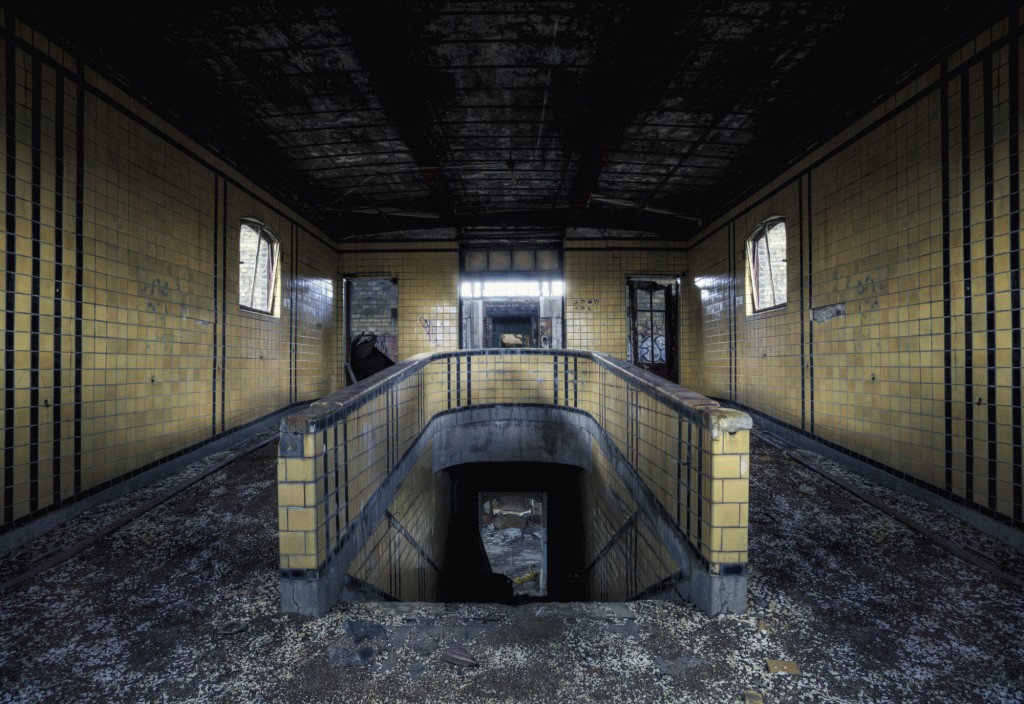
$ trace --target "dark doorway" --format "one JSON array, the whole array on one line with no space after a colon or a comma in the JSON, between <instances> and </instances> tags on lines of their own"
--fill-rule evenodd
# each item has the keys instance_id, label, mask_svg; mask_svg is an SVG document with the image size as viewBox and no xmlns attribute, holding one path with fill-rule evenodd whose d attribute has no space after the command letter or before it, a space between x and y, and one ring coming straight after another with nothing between
<instances>
[{"instance_id":1,"label":"dark doorway","mask_svg":"<svg viewBox=\"0 0 1024 704\"><path fill-rule=\"evenodd\" d=\"M442 600L454 602L526 603L532 601L587 601L586 587L583 578L583 541L580 493L581 468L565 465L541 463L481 463L462 465L446 470L452 480L452 497L442 590ZM497 494L536 496L543 493L545 498L544 512L547 541L546 593L540 596L515 593L510 577L493 571L481 533L483 501Z\"/></svg>"},{"instance_id":2,"label":"dark doorway","mask_svg":"<svg viewBox=\"0 0 1024 704\"><path fill-rule=\"evenodd\" d=\"M394 277L345 277L344 282L346 321L346 348L350 354L346 366L348 379L351 383L398 361L399 357L398 340L398 280ZM364 349L368 340L372 349ZM370 372L360 374L359 369Z\"/></svg>"},{"instance_id":3,"label":"dark doorway","mask_svg":"<svg viewBox=\"0 0 1024 704\"><path fill-rule=\"evenodd\" d=\"M628 308L629 340L628 359L638 366L674 383L678 383L678 332L677 281L673 279L628 279Z\"/></svg>"},{"instance_id":4,"label":"dark doorway","mask_svg":"<svg viewBox=\"0 0 1024 704\"><path fill-rule=\"evenodd\" d=\"M535 346L533 342L533 332L535 319L530 317L499 316L491 318L491 342L490 347L501 348L523 348Z\"/></svg>"}]
</instances>

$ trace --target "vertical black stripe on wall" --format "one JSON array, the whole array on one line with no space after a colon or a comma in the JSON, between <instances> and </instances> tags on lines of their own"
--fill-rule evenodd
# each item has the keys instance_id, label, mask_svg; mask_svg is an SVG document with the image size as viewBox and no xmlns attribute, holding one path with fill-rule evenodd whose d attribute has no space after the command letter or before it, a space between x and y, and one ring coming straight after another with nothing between
<instances>
[{"instance_id":1,"label":"vertical black stripe on wall","mask_svg":"<svg viewBox=\"0 0 1024 704\"><path fill-rule=\"evenodd\" d=\"M804 271L805 267L804 256L805 252L804 203L804 181L802 177L798 181L798 216L799 238L800 245L799 250L799 285L800 307L800 352L801 396L801 430L806 429L807 417L807 388L805 371L807 358L805 345L806 341L806 307L804 291Z\"/></svg>"},{"instance_id":2,"label":"vertical black stripe on wall","mask_svg":"<svg viewBox=\"0 0 1024 704\"><path fill-rule=\"evenodd\" d=\"M294 282L292 275L294 270L295 248L294 227L290 227L289 262L287 288L287 295L289 304L288 337L289 360L288 367L289 403L295 402L294 366L295 362L294 326L295 320L294 293Z\"/></svg>"},{"instance_id":3,"label":"vertical black stripe on wall","mask_svg":"<svg viewBox=\"0 0 1024 704\"><path fill-rule=\"evenodd\" d=\"M32 75L31 136L32 153L31 160L31 229L32 245L30 316L30 343L29 444L29 510L34 513L39 507L39 481L40 365L41 230L41 190L42 148L41 139L42 99L41 61L38 54L34 54L31 66Z\"/></svg>"},{"instance_id":4,"label":"vertical black stripe on wall","mask_svg":"<svg viewBox=\"0 0 1024 704\"><path fill-rule=\"evenodd\" d=\"M998 454L996 410L996 311L994 249L995 230L994 225L994 201L993 130L993 99L992 56L989 52L983 59L984 121L985 237L986 368L988 441L987 454L987 504L990 509L996 509Z\"/></svg>"},{"instance_id":5,"label":"vertical black stripe on wall","mask_svg":"<svg viewBox=\"0 0 1024 704\"><path fill-rule=\"evenodd\" d=\"M220 236L221 248L221 299L220 304L221 308L220 355L220 404L221 432L225 432L226 418L226 344L227 322L226 311L227 289L227 264L228 256L227 252L228 208L228 181L224 178L221 193L221 213L222 223Z\"/></svg>"},{"instance_id":6,"label":"vertical black stripe on wall","mask_svg":"<svg viewBox=\"0 0 1024 704\"><path fill-rule=\"evenodd\" d=\"M570 403L570 382L569 361L569 357L565 355L563 365L563 387L564 405L568 406ZM467 362L468 364L468 357Z\"/></svg>"},{"instance_id":7,"label":"vertical black stripe on wall","mask_svg":"<svg viewBox=\"0 0 1024 704\"><path fill-rule=\"evenodd\" d=\"M806 176L807 182L807 284L807 305L809 310L813 311L813 205L812 172L808 171ZM809 398L808 411L808 418L809 432L814 434L815 416L814 352L814 331L813 323L808 328L808 346L807 350Z\"/></svg>"},{"instance_id":8,"label":"vertical black stripe on wall","mask_svg":"<svg viewBox=\"0 0 1024 704\"><path fill-rule=\"evenodd\" d=\"M964 317L965 429L965 498L969 501L973 500L974 461L973 348L971 237L970 125L969 73L966 69L961 74L960 98L961 132L961 191L962 213L962 269L964 293Z\"/></svg>"},{"instance_id":9,"label":"vertical black stripe on wall","mask_svg":"<svg viewBox=\"0 0 1024 704\"><path fill-rule=\"evenodd\" d=\"M1012 491L1013 517L1017 521L1024 519L1022 515L1022 467L1024 460L1022 449L1022 391L1021 317L1020 214L1020 177L1019 173L1020 155L1019 93L1020 70L1019 56L1020 44L1020 28L1016 17L1011 17L1012 34L1009 49L1009 112L1010 118L1009 137L1010 241L1011 350L1012 426L1013 484Z\"/></svg>"},{"instance_id":10,"label":"vertical black stripe on wall","mask_svg":"<svg viewBox=\"0 0 1024 704\"><path fill-rule=\"evenodd\" d=\"M52 463L52 504L59 504L61 496L62 450L62 406L63 368L62 359L64 254L63 249L64 223L64 132L65 86L63 73L57 72L55 94L55 178L54 182L55 200L54 225L55 245L54 251L53 348L53 390L52 413L53 442Z\"/></svg>"},{"instance_id":11,"label":"vertical black stripe on wall","mask_svg":"<svg viewBox=\"0 0 1024 704\"><path fill-rule=\"evenodd\" d=\"M947 62L943 60L941 67L940 91L941 169L942 191L942 249L943 297L944 395L944 433L945 437L944 460L944 483L946 492L953 492L953 404L952 387L953 383L952 328L952 279L951 256L950 204L949 82Z\"/></svg>"},{"instance_id":12,"label":"vertical black stripe on wall","mask_svg":"<svg viewBox=\"0 0 1024 704\"><path fill-rule=\"evenodd\" d=\"M14 483L15 404L15 370L16 364L15 341L15 318L17 271L16 218L16 118L16 108L15 51L11 27L13 20L9 16L5 34L5 47L6 175L5 224L6 231L5 314L5 378L4 481L4 525L13 523Z\"/></svg>"},{"instance_id":13,"label":"vertical black stripe on wall","mask_svg":"<svg viewBox=\"0 0 1024 704\"><path fill-rule=\"evenodd\" d=\"M461 357L455 357L455 375L456 397L456 408L462 408L462 387L461 383L462 371Z\"/></svg>"},{"instance_id":14,"label":"vertical black stripe on wall","mask_svg":"<svg viewBox=\"0 0 1024 704\"><path fill-rule=\"evenodd\" d=\"M293 402L298 402L298 386L297 382L298 372L298 290L297 284L299 267L298 260L299 256L298 231L296 224L292 223L291 231L292 247L292 260L291 275L289 283L289 288L291 292L291 307L292 355L291 378L292 398Z\"/></svg>"},{"instance_id":15,"label":"vertical black stripe on wall","mask_svg":"<svg viewBox=\"0 0 1024 704\"><path fill-rule=\"evenodd\" d=\"M728 307L730 314L730 363L731 399L736 400L738 393L738 354L737 325L738 311L736 310L739 285L738 263L736 249L736 223L734 219L731 223L730 252L730 276L731 284L730 299Z\"/></svg>"},{"instance_id":16,"label":"vertical black stripe on wall","mask_svg":"<svg viewBox=\"0 0 1024 704\"><path fill-rule=\"evenodd\" d=\"M219 223L220 205L219 201L220 179L219 175L214 172L213 204L214 208L213 215L213 329L212 356L211 419L211 435L215 436L217 432L217 396L218 374L218 338L221 322L218 309L220 292L220 283L218 277L218 268L220 252L219 241Z\"/></svg>"},{"instance_id":17,"label":"vertical black stripe on wall","mask_svg":"<svg viewBox=\"0 0 1024 704\"><path fill-rule=\"evenodd\" d=\"M558 406L558 373L557 356L553 356L552 361L553 387L553 405Z\"/></svg>"},{"instance_id":18,"label":"vertical black stripe on wall","mask_svg":"<svg viewBox=\"0 0 1024 704\"><path fill-rule=\"evenodd\" d=\"M75 353L74 392L74 493L78 494L82 487L82 402L83 362L83 315L84 287L83 282L84 260L84 191L85 167L85 88L84 65L79 57L76 85L76 137L75 222Z\"/></svg>"}]
</instances>

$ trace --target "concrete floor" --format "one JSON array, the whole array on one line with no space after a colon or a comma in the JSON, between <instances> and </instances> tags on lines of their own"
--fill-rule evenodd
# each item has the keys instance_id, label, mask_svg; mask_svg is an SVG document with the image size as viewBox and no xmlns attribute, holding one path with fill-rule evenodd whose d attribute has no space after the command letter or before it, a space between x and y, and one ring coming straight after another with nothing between
<instances>
[{"instance_id":1,"label":"concrete floor","mask_svg":"<svg viewBox=\"0 0 1024 704\"><path fill-rule=\"evenodd\" d=\"M749 612L709 619L687 605L645 601L622 604L535 604L520 606L344 603L318 621L277 613L275 448L273 443L203 480L60 565L0 594L0 702L712 702L1024 702L1024 592L961 560L756 439L752 443ZM0 584L217 460L215 456L151 487L90 511L0 561ZM812 459L1017 576L1024 576L1024 556L937 510L866 481L818 457ZM464 668L441 660L441 653L458 643L479 665ZM770 673L772 660L792 661L800 674Z\"/></svg>"}]
</instances>

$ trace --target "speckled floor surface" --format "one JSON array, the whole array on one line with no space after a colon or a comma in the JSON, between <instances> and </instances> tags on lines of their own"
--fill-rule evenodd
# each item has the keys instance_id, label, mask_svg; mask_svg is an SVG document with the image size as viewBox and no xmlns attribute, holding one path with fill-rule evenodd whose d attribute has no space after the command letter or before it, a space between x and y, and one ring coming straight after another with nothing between
<instances>
[{"instance_id":1,"label":"speckled floor surface","mask_svg":"<svg viewBox=\"0 0 1024 704\"><path fill-rule=\"evenodd\" d=\"M312 620L277 613L275 447L273 443L207 478L64 563L0 594L0 702L619 702L1024 702L1024 592L972 567L755 438L752 442L749 612L709 619L686 605L647 601L624 604L534 604L521 606L429 604L341 604L324 619ZM933 508L856 477L832 462L810 458L1017 576L1024 576L1023 556ZM214 461L214 457L148 489L91 511L0 560L0 583ZM463 668L441 660L440 653L459 643L479 665ZM769 673L768 660L792 661L800 674Z\"/></svg>"}]
</instances>

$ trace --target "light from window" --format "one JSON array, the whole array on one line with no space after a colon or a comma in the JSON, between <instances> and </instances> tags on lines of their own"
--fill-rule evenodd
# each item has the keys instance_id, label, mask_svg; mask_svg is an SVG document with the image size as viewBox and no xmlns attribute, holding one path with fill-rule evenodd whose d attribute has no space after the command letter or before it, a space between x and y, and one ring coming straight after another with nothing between
<instances>
[{"instance_id":1,"label":"light from window","mask_svg":"<svg viewBox=\"0 0 1024 704\"><path fill-rule=\"evenodd\" d=\"M273 235L260 223L256 221L247 220L242 222L240 238L239 287L239 300L241 307L265 313L273 313L277 280L278 244Z\"/></svg>"},{"instance_id":2,"label":"light from window","mask_svg":"<svg viewBox=\"0 0 1024 704\"><path fill-rule=\"evenodd\" d=\"M780 218L767 221L757 228L748 240L747 253L748 267L752 298L752 308L754 312L785 305L787 298L786 249L786 230L784 220Z\"/></svg>"},{"instance_id":3,"label":"light from window","mask_svg":"<svg viewBox=\"0 0 1024 704\"><path fill-rule=\"evenodd\" d=\"M461 282L460 293L462 298L530 298L554 296L558 297L564 295L564 284L561 280L547 281L518 281L493 280L481 282Z\"/></svg>"}]
</instances>

